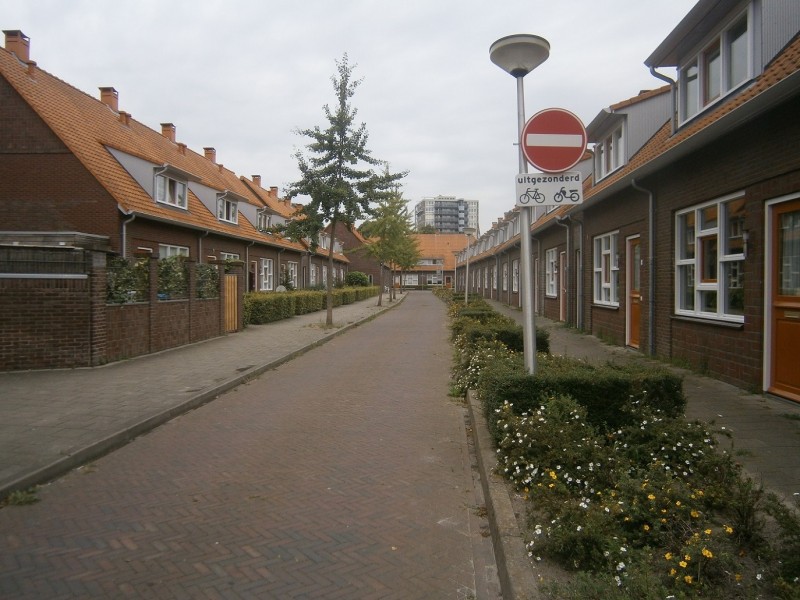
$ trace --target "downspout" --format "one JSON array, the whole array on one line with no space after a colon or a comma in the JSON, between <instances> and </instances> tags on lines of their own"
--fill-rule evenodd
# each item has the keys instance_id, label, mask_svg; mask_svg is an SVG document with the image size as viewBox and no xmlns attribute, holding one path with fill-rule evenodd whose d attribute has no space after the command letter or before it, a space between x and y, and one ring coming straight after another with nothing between
<instances>
[{"instance_id":1,"label":"downspout","mask_svg":"<svg viewBox=\"0 0 800 600\"><path fill-rule=\"evenodd\" d=\"M557 215L555 219L557 224L565 228L566 232L566 266L565 264L566 271L565 278L567 289L568 291L570 282L571 272L570 267L571 263L570 226L566 223L570 221L569 214L563 217ZM567 300L566 298L567 306L566 325L570 325L569 294L567 294Z\"/></svg>"},{"instance_id":2,"label":"downspout","mask_svg":"<svg viewBox=\"0 0 800 600\"><path fill-rule=\"evenodd\" d=\"M531 260L531 268L533 272L531 276L533 282L534 306L537 304L538 297L536 292L538 285L538 281L536 277L536 261L541 259L541 241L539 238L535 238L537 245L537 254L536 258ZM540 303L541 312L538 313L543 315L544 307L544 302Z\"/></svg>"},{"instance_id":3,"label":"downspout","mask_svg":"<svg viewBox=\"0 0 800 600\"><path fill-rule=\"evenodd\" d=\"M655 214L654 197L653 192L642 187L637 184L635 178L630 181L633 189L648 195L648 288L648 332L649 356L655 356L654 322L655 316L655 263L654 256L655 234Z\"/></svg>"},{"instance_id":4,"label":"downspout","mask_svg":"<svg viewBox=\"0 0 800 600\"><path fill-rule=\"evenodd\" d=\"M669 84L671 88L671 115L670 119L671 123L671 135L675 133L677 129L677 82L671 78L663 74L657 72L655 67L651 66L649 70L652 76Z\"/></svg>"},{"instance_id":5,"label":"downspout","mask_svg":"<svg viewBox=\"0 0 800 600\"><path fill-rule=\"evenodd\" d=\"M122 211L124 215L128 216L131 218L122 221L121 236L121 251L122 258L127 258L127 225L134 221L137 215L133 212L127 213L124 211Z\"/></svg>"}]
</instances>

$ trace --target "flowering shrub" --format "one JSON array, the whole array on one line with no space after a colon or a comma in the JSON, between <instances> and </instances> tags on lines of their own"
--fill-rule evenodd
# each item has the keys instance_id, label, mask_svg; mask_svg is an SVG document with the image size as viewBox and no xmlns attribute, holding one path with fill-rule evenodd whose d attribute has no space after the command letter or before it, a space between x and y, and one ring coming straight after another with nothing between
<instances>
[{"instance_id":1,"label":"flowering shrub","mask_svg":"<svg viewBox=\"0 0 800 600\"><path fill-rule=\"evenodd\" d=\"M452 337L455 350L454 381L459 390L475 389L486 410L490 429L497 444L497 469L529 504L527 547L533 561L548 560L573 573L565 581L544 583L540 591L552 598L587 599L675 599L800 598L800 515L746 478L730 454L720 449L709 426L684 420L681 382L650 371L623 367L585 369L589 376L571 376L576 361L541 355L537 377L526 376L521 358L495 339L470 344L461 330ZM519 403L497 399L516 385L512 395ZM624 412L624 418L597 417L599 413ZM459 319L463 311L449 307L450 319ZM549 376L548 387L529 380ZM609 398L607 390L615 390L623 399ZM539 389L535 398L524 390ZM609 378L605 386L596 385L603 378Z\"/></svg>"}]
</instances>

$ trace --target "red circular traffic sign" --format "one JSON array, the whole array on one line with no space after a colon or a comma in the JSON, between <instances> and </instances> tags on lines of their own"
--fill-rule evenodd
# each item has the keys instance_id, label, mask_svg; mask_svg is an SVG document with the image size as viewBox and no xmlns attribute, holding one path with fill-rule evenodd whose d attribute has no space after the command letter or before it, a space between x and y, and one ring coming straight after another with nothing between
<instances>
[{"instance_id":1,"label":"red circular traffic sign","mask_svg":"<svg viewBox=\"0 0 800 600\"><path fill-rule=\"evenodd\" d=\"M522 146L524 156L531 165L543 172L556 173L569 170L580 161L586 151L587 137L585 127L578 117L571 112L561 108L548 108L537 113L528 120L523 129L520 142Z\"/></svg>"}]
</instances>

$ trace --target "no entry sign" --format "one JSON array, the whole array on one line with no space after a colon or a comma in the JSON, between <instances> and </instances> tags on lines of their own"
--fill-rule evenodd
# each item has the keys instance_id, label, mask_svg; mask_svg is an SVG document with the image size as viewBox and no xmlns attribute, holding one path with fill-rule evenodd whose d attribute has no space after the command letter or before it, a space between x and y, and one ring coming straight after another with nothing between
<instances>
[{"instance_id":1,"label":"no entry sign","mask_svg":"<svg viewBox=\"0 0 800 600\"><path fill-rule=\"evenodd\" d=\"M524 155L530 164L541 171L551 173L558 173L569 170L579 162L585 153L587 138L585 127L578 117L569 111L558 108L549 108L541 111L532 116L524 126L520 140Z\"/></svg>"}]
</instances>

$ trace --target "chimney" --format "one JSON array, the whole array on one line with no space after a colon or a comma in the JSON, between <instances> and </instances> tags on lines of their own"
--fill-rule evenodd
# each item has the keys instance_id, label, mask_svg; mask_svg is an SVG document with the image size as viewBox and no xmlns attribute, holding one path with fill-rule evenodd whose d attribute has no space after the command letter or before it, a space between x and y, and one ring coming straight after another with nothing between
<instances>
[{"instance_id":1,"label":"chimney","mask_svg":"<svg viewBox=\"0 0 800 600\"><path fill-rule=\"evenodd\" d=\"M180 154L185 155L186 153L186 148L187 148L186 144L182 143L178 143L178 150Z\"/></svg>"},{"instance_id":2,"label":"chimney","mask_svg":"<svg viewBox=\"0 0 800 600\"><path fill-rule=\"evenodd\" d=\"M259 175L252 175L252 179L254 184L260 187L261 187L261 176Z\"/></svg>"},{"instance_id":3,"label":"chimney","mask_svg":"<svg viewBox=\"0 0 800 600\"><path fill-rule=\"evenodd\" d=\"M270 189L270 195L276 198L277 198L278 194L278 187L276 186L271 186Z\"/></svg>"},{"instance_id":4,"label":"chimney","mask_svg":"<svg viewBox=\"0 0 800 600\"><path fill-rule=\"evenodd\" d=\"M213 162L216 162L216 152L215 148L211 147L204 147L204 152L206 159L207 159Z\"/></svg>"},{"instance_id":5,"label":"chimney","mask_svg":"<svg viewBox=\"0 0 800 600\"><path fill-rule=\"evenodd\" d=\"M174 124L170 123L161 123L162 131L162 135L170 141L174 143L176 140L176 128Z\"/></svg>"},{"instance_id":6,"label":"chimney","mask_svg":"<svg viewBox=\"0 0 800 600\"><path fill-rule=\"evenodd\" d=\"M121 121L124 125L129 126L130 122L131 114L124 111L119 111L119 115L120 123Z\"/></svg>"},{"instance_id":7,"label":"chimney","mask_svg":"<svg viewBox=\"0 0 800 600\"><path fill-rule=\"evenodd\" d=\"M37 64L35 61L29 60L27 63L28 70L27 68L28 75L32 78L34 76Z\"/></svg>"},{"instance_id":8,"label":"chimney","mask_svg":"<svg viewBox=\"0 0 800 600\"><path fill-rule=\"evenodd\" d=\"M115 112L118 112L118 98L119 96L117 90L113 87L100 87L100 100Z\"/></svg>"},{"instance_id":9,"label":"chimney","mask_svg":"<svg viewBox=\"0 0 800 600\"><path fill-rule=\"evenodd\" d=\"M10 52L14 53L21 62L29 62L30 38L26 36L20 30L4 30L5 38L5 49Z\"/></svg>"}]
</instances>

